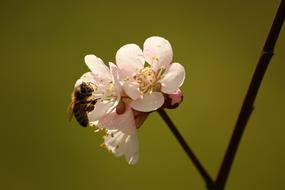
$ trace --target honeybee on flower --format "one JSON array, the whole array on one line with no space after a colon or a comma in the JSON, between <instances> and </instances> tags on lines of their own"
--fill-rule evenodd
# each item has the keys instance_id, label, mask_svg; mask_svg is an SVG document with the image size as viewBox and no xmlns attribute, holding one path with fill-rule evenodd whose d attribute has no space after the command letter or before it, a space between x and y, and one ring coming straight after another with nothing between
<instances>
[{"instance_id":1,"label":"honeybee on flower","mask_svg":"<svg viewBox=\"0 0 285 190\"><path fill-rule=\"evenodd\" d=\"M136 44L128 44L121 47L116 54L116 65L110 62L108 68L102 60L94 55L87 55L84 60L90 71L84 74L76 81L74 89L79 89L78 95L81 88L87 85L92 89L84 96L84 102L79 98L73 98L73 105L81 105L76 107L79 110L73 110L74 115L80 111L86 113L88 121L84 121L84 125L96 126L97 130L102 131L104 140L102 147L104 147L115 156L125 156L125 158L130 165L136 164L139 159L139 145L137 135L137 129L143 124L149 113L163 106L163 107L172 109L177 107L183 101L183 96L180 87L183 83L185 78L185 71L183 66L178 63L172 63L173 54L171 45L165 38L155 36L147 39L144 43L142 51ZM75 116L78 122L82 124L83 122ZM91 103L85 105L86 101Z\"/></svg>"},{"instance_id":2,"label":"honeybee on flower","mask_svg":"<svg viewBox=\"0 0 285 190\"><path fill-rule=\"evenodd\" d=\"M117 71L116 67L113 63L109 63L109 68L104 64L102 60L94 55L86 55L85 58L85 62L91 71L84 74L77 80L73 89L77 89L83 85L81 84L87 84L91 89L87 98L91 100L96 100L94 106L93 104L93 109L87 109L88 107L81 106L81 111L87 112L88 118L88 124L95 122L105 115L111 112L116 106L120 100L121 96L120 97L121 89L119 82L115 76ZM73 100L75 105L80 104L82 100L77 98L77 99ZM85 90L82 87L81 90ZM75 113L75 110L72 112Z\"/></svg>"}]
</instances>

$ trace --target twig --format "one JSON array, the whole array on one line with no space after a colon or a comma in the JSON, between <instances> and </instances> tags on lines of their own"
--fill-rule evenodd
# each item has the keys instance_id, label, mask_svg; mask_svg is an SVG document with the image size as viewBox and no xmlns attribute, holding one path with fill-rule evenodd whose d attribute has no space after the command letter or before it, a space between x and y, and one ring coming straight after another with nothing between
<instances>
[{"instance_id":1,"label":"twig","mask_svg":"<svg viewBox=\"0 0 285 190\"><path fill-rule=\"evenodd\" d=\"M159 108L161 109L158 109L158 112L174 135L179 142L182 147L187 154L190 159L193 163L196 168L206 182L208 188L213 186L213 181L212 179L200 162L188 145L176 127L172 121L163 108Z\"/></svg>"},{"instance_id":2,"label":"twig","mask_svg":"<svg viewBox=\"0 0 285 190\"><path fill-rule=\"evenodd\" d=\"M258 62L256 69L253 76L245 98L237 121L229 144L219 171L215 184L215 190L223 190L229 174L236 153L242 136L246 126L248 120L254 108L254 102L260 86L268 65L273 54L274 47L281 29L285 16L285 0L282 0L279 7L272 25L261 55Z\"/></svg>"}]
</instances>

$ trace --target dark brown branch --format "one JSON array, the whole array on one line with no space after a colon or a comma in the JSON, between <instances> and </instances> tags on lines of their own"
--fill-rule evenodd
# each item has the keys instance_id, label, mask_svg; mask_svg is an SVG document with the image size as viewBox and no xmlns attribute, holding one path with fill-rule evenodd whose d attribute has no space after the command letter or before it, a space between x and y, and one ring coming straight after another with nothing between
<instances>
[{"instance_id":1,"label":"dark brown branch","mask_svg":"<svg viewBox=\"0 0 285 190\"><path fill-rule=\"evenodd\" d=\"M182 147L187 154L190 159L193 163L196 168L203 178L207 184L208 187L210 187L213 185L213 181L212 179L200 162L188 145L172 121L163 108L159 108L161 109L158 109L158 112L174 135L179 142Z\"/></svg>"},{"instance_id":2,"label":"dark brown branch","mask_svg":"<svg viewBox=\"0 0 285 190\"><path fill-rule=\"evenodd\" d=\"M274 47L280 32L285 16L285 0L282 0L281 2L270 31L266 41L255 71L253 76L245 98L234 130L228 147L226 152L220 169L216 181L214 190L223 190L231 168L233 161L248 120L254 108L254 103L256 96L269 63L271 58L273 55Z\"/></svg>"}]
</instances>

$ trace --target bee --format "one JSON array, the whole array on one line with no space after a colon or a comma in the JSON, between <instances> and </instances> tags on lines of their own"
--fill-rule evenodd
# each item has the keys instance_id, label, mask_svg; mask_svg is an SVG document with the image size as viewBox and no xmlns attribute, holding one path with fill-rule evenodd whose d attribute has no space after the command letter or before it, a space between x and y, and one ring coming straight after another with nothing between
<instances>
[{"instance_id":1,"label":"bee","mask_svg":"<svg viewBox=\"0 0 285 190\"><path fill-rule=\"evenodd\" d=\"M68 107L68 112L70 120L71 120L73 115L77 121L81 126L86 127L89 123L88 117L87 113L92 111L93 110L94 110L97 99L92 98L92 94L94 90L91 83L87 83L83 82L74 89L71 95L71 99L70 103Z\"/></svg>"}]
</instances>

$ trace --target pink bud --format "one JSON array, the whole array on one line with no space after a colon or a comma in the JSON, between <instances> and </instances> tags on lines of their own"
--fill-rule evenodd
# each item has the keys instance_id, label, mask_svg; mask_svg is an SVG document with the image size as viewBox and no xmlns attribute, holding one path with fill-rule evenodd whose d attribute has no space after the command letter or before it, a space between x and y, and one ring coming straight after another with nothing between
<instances>
[{"instance_id":1,"label":"pink bud","mask_svg":"<svg viewBox=\"0 0 285 190\"><path fill-rule=\"evenodd\" d=\"M169 109L173 109L179 106L179 105L183 100L183 95L181 90L179 89L174 92L175 93L170 94L166 94L165 98L165 102L163 106L164 107Z\"/></svg>"}]
</instances>

